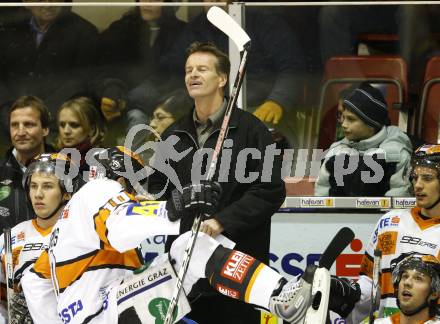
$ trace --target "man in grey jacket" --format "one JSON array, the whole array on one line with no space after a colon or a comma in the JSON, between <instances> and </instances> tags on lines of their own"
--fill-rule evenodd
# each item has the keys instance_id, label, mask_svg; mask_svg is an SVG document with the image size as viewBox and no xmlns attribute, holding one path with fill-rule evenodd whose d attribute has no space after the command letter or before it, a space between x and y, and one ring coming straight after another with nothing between
<instances>
[{"instance_id":1,"label":"man in grey jacket","mask_svg":"<svg viewBox=\"0 0 440 324\"><path fill-rule=\"evenodd\" d=\"M367 83L361 83L343 102L344 110L342 114L342 127L345 138L332 144L326 155L319 174L315 189L315 196L410 196L409 167L412 150L411 142L406 134L394 126L387 126L390 124L385 99L380 91Z\"/></svg>"}]
</instances>

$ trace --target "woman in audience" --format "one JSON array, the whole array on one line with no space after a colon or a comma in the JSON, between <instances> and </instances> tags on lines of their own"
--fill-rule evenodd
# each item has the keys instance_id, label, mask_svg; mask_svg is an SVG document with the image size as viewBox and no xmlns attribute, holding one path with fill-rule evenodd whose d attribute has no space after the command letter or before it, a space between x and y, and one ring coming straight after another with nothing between
<instances>
[{"instance_id":1,"label":"woman in audience","mask_svg":"<svg viewBox=\"0 0 440 324\"><path fill-rule=\"evenodd\" d=\"M98 146L104 138L104 127L96 107L91 99L84 97L79 97L65 102L58 110L57 118L57 122L59 134L56 143L56 147L60 150L64 148L76 148L81 153L80 171L89 169L85 162L85 156L90 148Z\"/></svg>"},{"instance_id":2,"label":"woman in audience","mask_svg":"<svg viewBox=\"0 0 440 324\"><path fill-rule=\"evenodd\" d=\"M139 152L145 163L150 165L153 161L152 158L156 149L156 142L160 141L160 138L164 131L190 111L194 104L191 99L183 89L179 89L161 98L158 105L155 108L149 125L150 129L146 139L146 147Z\"/></svg>"},{"instance_id":3,"label":"woman in audience","mask_svg":"<svg viewBox=\"0 0 440 324\"><path fill-rule=\"evenodd\" d=\"M170 126L176 121L188 113L193 106L193 102L184 90L177 90L161 99L159 104L153 112L152 118L150 123L150 127L154 129L158 133L154 136L160 135Z\"/></svg>"}]
</instances>

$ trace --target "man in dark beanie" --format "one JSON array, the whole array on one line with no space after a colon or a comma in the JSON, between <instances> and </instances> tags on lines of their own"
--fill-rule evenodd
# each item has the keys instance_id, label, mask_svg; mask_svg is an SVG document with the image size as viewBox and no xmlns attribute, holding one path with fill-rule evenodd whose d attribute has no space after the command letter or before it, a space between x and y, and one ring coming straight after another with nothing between
<instances>
[{"instance_id":1,"label":"man in dark beanie","mask_svg":"<svg viewBox=\"0 0 440 324\"><path fill-rule=\"evenodd\" d=\"M315 188L315 196L409 196L410 192L409 171L409 164L412 151L412 146L410 140L406 134L394 126L390 126L388 115L387 105L381 91L369 84L364 82L354 89L343 101L343 110L341 119L344 138L332 144L325 157Z\"/></svg>"}]
</instances>

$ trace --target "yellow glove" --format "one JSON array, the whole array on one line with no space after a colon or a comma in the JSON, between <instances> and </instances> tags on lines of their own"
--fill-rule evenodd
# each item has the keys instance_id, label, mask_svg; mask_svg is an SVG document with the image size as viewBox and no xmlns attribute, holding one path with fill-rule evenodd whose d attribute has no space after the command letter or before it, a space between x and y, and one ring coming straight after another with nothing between
<instances>
[{"instance_id":1,"label":"yellow glove","mask_svg":"<svg viewBox=\"0 0 440 324\"><path fill-rule=\"evenodd\" d=\"M283 113L283 109L280 105L273 101L266 101L255 110L253 114L259 119L263 122L267 122L275 124L279 124L278 123L282 117Z\"/></svg>"},{"instance_id":2,"label":"yellow glove","mask_svg":"<svg viewBox=\"0 0 440 324\"><path fill-rule=\"evenodd\" d=\"M105 97L104 96L101 100L101 110L104 116L107 121L111 121L115 119L116 118L121 116L122 112L126 107L126 102L123 100L118 100L118 102L109 98Z\"/></svg>"}]
</instances>

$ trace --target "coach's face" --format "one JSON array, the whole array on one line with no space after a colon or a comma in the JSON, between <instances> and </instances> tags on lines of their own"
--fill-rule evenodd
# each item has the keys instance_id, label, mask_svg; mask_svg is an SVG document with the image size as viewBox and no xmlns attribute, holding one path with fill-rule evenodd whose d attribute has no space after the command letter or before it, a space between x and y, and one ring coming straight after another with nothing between
<instances>
[{"instance_id":1,"label":"coach's face","mask_svg":"<svg viewBox=\"0 0 440 324\"><path fill-rule=\"evenodd\" d=\"M222 88L226 85L227 79L226 75L218 72L216 67L218 63L217 59L213 54L204 52L195 52L188 57L185 67L185 83L189 94L193 99L212 96L217 92L222 90Z\"/></svg>"}]
</instances>

